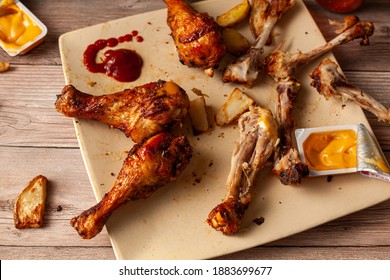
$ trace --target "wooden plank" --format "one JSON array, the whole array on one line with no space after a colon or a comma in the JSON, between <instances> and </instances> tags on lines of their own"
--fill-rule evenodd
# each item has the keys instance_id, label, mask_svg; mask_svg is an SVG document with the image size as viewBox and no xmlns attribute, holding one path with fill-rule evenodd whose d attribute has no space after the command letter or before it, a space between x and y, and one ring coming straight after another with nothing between
<instances>
[{"instance_id":1,"label":"wooden plank","mask_svg":"<svg viewBox=\"0 0 390 280\"><path fill-rule=\"evenodd\" d=\"M0 253L1 259L115 259L105 228L95 239L82 240L68 223L70 219L96 202L89 182L75 135L72 120L59 115L54 108L55 96L61 92L64 82L58 45L59 36L68 31L152 10L165 8L163 1L117 0L114 5L108 5L107 1L95 0L92 7L90 1L28 1L24 2L48 27L49 33L44 43L25 56L9 57L0 49L0 60L10 61L13 68L9 71L1 74L0 87L0 156L1 160L0 177ZM336 220L315 228L262 246L220 257L220 259L388 259L390 246L390 200ZM371 0L355 13L362 19L373 21L376 28L369 47L359 47L357 42L335 48L334 53L350 82L359 87L386 105L390 105L389 87L390 55L388 13L390 6L389 0ZM13 227L13 204L17 195L32 177L39 174L46 175L49 179L46 219L43 229L18 230ZM327 40L334 37L334 28L328 25L327 19L341 19L346 15L333 13L323 9L313 0L304 0ZM368 113L366 115L387 158L390 159L390 132L388 124L378 122L374 116ZM57 211L59 205L63 210Z\"/></svg>"},{"instance_id":2,"label":"wooden plank","mask_svg":"<svg viewBox=\"0 0 390 280\"><path fill-rule=\"evenodd\" d=\"M390 59L389 61L390 44L388 44L390 34L388 20L388 12L390 8L390 2L381 0L383 1L366 1L365 5L360 9L350 14L356 14L361 20L372 21L375 26L375 31L373 35L370 39L370 45L365 47L360 47L358 42L353 42L343 46L336 47L333 52L338 61L344 70L357 71L390 71ZM328 19L342 21L346 14L339 14L331 12L321 7L314 1L304 1L324 36L328 41L335 37L335 31L337 27L328 24Z\"/></svg>"},{"instance_id":3,"label":"wooden plank","mask_svg":"<svg viewBox=\"0 0 390 280\"><path fill-rule=\"evenodd\" d=\"M93 6L87 1L72 2L70 5L68 1L56 1L43 0L39 1L27 1L25 5L39 17L48 27L48 36L43 44L25 56L9 57L4 51L0 50L0 60L4 60L19 64L29 64L33 61L38 64L61 65L58 47L58 39L61 34L74 30L120 18L133 15L144 12L165 8L163 1L138 1L134 0L128 1L125 0L115 1L115 5L108 5L107 1L99 0L95 0ZM358 42L338 47L334 51L336 57L344 70L363 71L390 71L389 57L390 47L388 40L390 35L388 23L388 19L389 3L385 1L367 1L364 7L356 12L358 16L365 20L373 21L377 29L371 39L371 45L367 47L359 47ZM346 15L333 13L326 10L321 7L314 1L304 1L309 9L327 40L333 38L335 28L327 24L328 19L334 19L341 20Z\"/></svg>"},{"instance_id":4,"label":"wooden plank","mask_svg":"<svg viewBox=\"0 0 390 280\"><path fill-rule=\"evenodd\" d=\"M1 170L1 177L0 190L2 194L0 201L0 234L1 238L0 245L9 245L30 246L32 241L36 246L108 246L109 242L106 232L102 232L98 237L88 241L82 240L69 225L70 219L96 203L80 154L79 149L71 149L0 147L0 158L7 163ZM341 245L345 246L390 245L389 233L390 229L390 200L362 211L349 215L316 228L275 242L270 245L287 246L328 246ZM33 177L39 174L43 174L49 178L46 219L43 229L22 231L14 229L13 222L13 206L15 198ZM58 159L61 159L61 166L58 166ZM61 211L56 210L61 205Z\"/></svg>"},{"instance_id":5,"label":"wooden plank","mask_svg":"<svg viewBox=\"0 0 390 280\"><path fill-rule=\"evenodd\" d=\"M386 246L381 247L258 247L220 257L215 259L223 260L227 260L231 259L236 260L388 260L390 247Z\"/></svg>"},{"instance_id":6,"label":"wooden plank","mask_svg":"<svg viewBox=\"0 0 390 280\"><path fill-rule=\"evenodd\" d=\"M73 125L72 119L64 117L55 110L54 103L56 99L56 95L61 93L64 83L62 68L58 66L44 65L15 65L12 71L2 73L2 79L9 81L0 87L0 103L1 107L0 114L0 145L11 146L59 147L78 147ZM387 72L364 72L346 71L345 73L350 82L368 93L379 100L387 106L390 105L390 97L387 92L390 87L390 80ZM390 150L390 132L388 125L378 122L374 116L367 112L367 116L378 140L384 150ZM25 77L23 80L19 77Z\"/></svg>"},{"instance_id":7,"label":"wooden plank","mask_svg":"<svg viewBox=\"0 0 390 280\"><path fill-rule=\"evenodd\" d=\"M369 247L275 247L257 247L243 251L215 258L215 260L386 260L390 250L389 246ZM14 246L0 246L0 255L2 260L94 260L111 260L115 258L112 248L108 247L64 247L58 246L54 247Z\"/></svg>"},{"instance_id":8,"label":"wooden plank","mask_svg":"<svg viewBox=\"0 0 390 280\"><path fill-rule=\"evenodd\" d=\"M12 219L13 201L33 177L40 174L48 177L48 189L46 218L49 220L60 219L68 219L93 205L96 201L81 156L80 150L76 149L34 148L0 147L0 157L2 162L1 175L0 187L1 191L0 206L0 218ZM57 211L57 206L61 206L62 211Z\"/></svg>"},{"instance_id":9,"label":"wooden plank","mask_svg":"<svg viewBox=\"0 0 390 280\"><path fill-rule=\"evenodd\" d=\"M55 110L54 103L56 99L56 95L61 93L64 83L62 67L58 66L42 65L13 65L10 71L3 73L1 79L8 82L0 86L0 104L1 108L0 113L0 145L15 146L58 147L56 146L69 147L76 147L78 146L74 131L72 119L64 117Z\"/></svg>"},{"instance_id":10,"label":"wooden plank","mask_svg":"<svg viewBox=\"0 0 390 280\"><path fill-rule=\"evenodd\" d=\"M81 246L67 247L55 246L51 247L21 246L0 246L0 255L2 260L114 260L115 256L113 251L111 247L87 247Z\"/></svg>"}]
</instances>

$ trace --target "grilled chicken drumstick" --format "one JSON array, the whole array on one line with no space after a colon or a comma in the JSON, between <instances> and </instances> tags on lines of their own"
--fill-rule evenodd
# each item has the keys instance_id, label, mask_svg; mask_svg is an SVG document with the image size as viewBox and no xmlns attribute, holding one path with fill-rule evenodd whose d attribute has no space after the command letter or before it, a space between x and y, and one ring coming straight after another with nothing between
<instances>
[{"instance_id":1,"label":"grilled chicken drumstick","mask_svg":"<svg viewBox=\"0 0 390 280\"><path fill-rule=\"evenodd\" d=\"M317 91L327 99L331 97L340 98L344 100L352 100L361 107L366 110L377 116L379 120L390 124L390 110L369 95L358 88L350 84L345 77L340 71L338 65L330 59L324 59L317 68L314 69L310 75L313 80L310 84L317 89Z\"/></svg>"},{"instance_id":2,"label":"grilled chicken drumstick","mask_svg":"<svg viewBox=\"0 0 390 280\"><path fill-rule=\"evenodd\" d=\"M279 103L278 108L278 118L280 122L281 132L281 148L279 152L279 156L274 165L273 173L277 175L282 183L286 185L293 184L300 184L303 177L308 174L308 169L306 165L301 162L295 146L292 141L293 133L295 126L292 111L294 101L300 89L300 85L293 76L295 69L308 63L322 54L330 50L337 45L346 43L359 38L363 39L360 45L365 45L369 44L368 37L372 35L374 30L374 26L371 22L361 21L355 16L347 16L344 20L343 27L339 30L340 34L334 39L322 46L306 53L299 52L292 54L288 52L285 53L278 49L276 50L264 60L266 73L271 76L277 84L277 90ZM337 24L333 21L332 24Z\"/></svg>"},{"instance_id":3,"label":"grilled chicken drumstick","mask_svg":"<svg viewBox=\"0 0 390 280\"><path fill-rule=\"evenodd\" d=\"M160 81L150 83L120 92L99 96L95 96L80 92L71 85L65 86L61 95L57 96L57 100L55 104L56 110L68 117L74 117L98 121L107 124L111 127L120 129L122 131L135 142L139 143L144 139L163 131L167 131L175 124L182 121L184 117L189 111L189 99L185 91L173 82Z\"/></svg>"},{"instance_id":4,"label":"grilled chicken drumstick","mask_svg":"<svg viewBox=\"0 0 390 280\"><path fill-rule=\"evenodd\" d=\"M90 239L97 235L102 229L109 217L117 208L130 201L148 198L159 188L168 183L175 181L188 164L192 154L192 149L187 140L184 136L174 136L168 133L164 132L151 137L142 144L136 144L129 153L111 190L103 198L100 202L71 220L71 226L75 228L81 237L85 239Z\"/></svg>"},{"instance_id":5,"label":"grilled chicken drumstick","mask_svg":"<svg viewBox=\"0 0 390 280\"><path fill-rule=\"evenodd\" d=\"M224 201L213 209L209 215L207 221L210 226L226 235L232 235L238 231L244 214L251 201L251 194L257 174L274 152L278 143L278 135L277 124L271 112L267 109L252 106L249 111L241 115L238 122L240 133L240 137L236 144L232 155L230 172L227 181L227 192Z\"/></svg>"},{"instance_id":6,"label":"grilled chicken drumstick","mask_svg":"<svg viewBox=\"0 0 390 280\"><path fill-rule=\"evenodd\" d=\"M248 87L252 87L258 76L262 62L260 57L264 50L264 48L273 29L276 23L288 9L292 8L295 4L295 0L273 0L269 3L264 0L257 0L252 2L252 12L254 11L253 6L258 13L256 16L250 16L254 22L251 26L255 25L258 29L251 32L260 32L255 42L248 51L248 52L226 67L223 73L223 82L230 82L244 84Z\"/></svg>"},{"instance_id":7,"label":"grilled chicken drumstick","mask_svg":"<svg viewBox=\"0 0 390 280\"><path fill-rule=\"evenodd\" d=\"M214 72L214 69L218 67L219 62L225 54L225 47L219 27L212 17L205 13L199 13L182 0L164 0L168 9L167 23L171 30L173 39L176 46L179 57L181 63L190 67L195 67L204 69L207 75L213 76Z\"/></svg>"}]
</instances>

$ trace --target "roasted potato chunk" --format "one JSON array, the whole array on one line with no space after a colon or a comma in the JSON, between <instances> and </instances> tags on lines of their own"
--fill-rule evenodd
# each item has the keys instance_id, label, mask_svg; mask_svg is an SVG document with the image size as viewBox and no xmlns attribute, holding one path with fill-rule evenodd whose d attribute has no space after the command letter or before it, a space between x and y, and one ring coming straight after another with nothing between
<instances>
[{"instance_id":1,"label":"roasted potato chunk","mask_svg":"<svg viewBox=\"0 0 390 280\"><path fill-rule=\"evenodd\" d=\"M216 21L219 26L224 27L231 27L237 24L246 18L250 11L250 4L248 0L243 0L243 1L225 13L216 17Z\"/></svg>"},{"instance_id":2,"label":"roasted potato chunk","mask_svg":"<svg viewBox=\"0 0 390 280\"><path fill-rule=\"evenodd\" d=\"M190 102L190 116L194 135L198 135L204 132L206 132L209 128L209 123L207 113L205 98L201 96L191 101Z\"/></svg>"},{"instance_id":3,"label":"roasted potato chunk","mask_svg":"<svg viewBox=\"0 0 390 280\"><path fill-rule=\"evenodd\" d=\"M30 182L27 186L19 195L16 200L14 208L14 221L15 227L19 229L30 228L38 228L43 225L45 208L47 179L44 175L39 175L34 178Z\"/></svg>"},{"instance_id":4,"label":"roasted potato chunk","mask_svg":"<svg viewBox=\"0 0 390 280\"><path fill-rule=\"evenodd\" d=\"M249 109L249 107L255 103L255 101L238 88L235 88L226 101L217 112L215 116L216 125L221 126L229 124L238 119L240 115Z\"/></svg>"},{"instance_id":5,"label":"roasted potato chunk","mask_svg":"<svg viewBox=\"0 0 390 280\"><path fill-rule=\"evenodd\" d=\"M4 62L0 61L0 72L4 72L8 70L10 66L10 63L8 62Z\"/></svg>"},{"instance_id":6,"label":"roasted potato chunk","mask_svg":"<svg viewBox=\"0 0 390 280\"><path fill-rule=\"evenodd\" d=\"M224 28L222 31L222 35L227 51L231 54L237 56L244 53L248 51L250 47L250 44L246 37L234 29L230 28Z\"/></svg>"}]
</instances>

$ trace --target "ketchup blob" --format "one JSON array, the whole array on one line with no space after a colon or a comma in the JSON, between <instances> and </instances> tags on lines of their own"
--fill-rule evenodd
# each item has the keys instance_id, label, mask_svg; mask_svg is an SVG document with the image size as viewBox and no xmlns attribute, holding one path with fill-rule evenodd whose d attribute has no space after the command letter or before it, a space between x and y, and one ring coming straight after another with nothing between
<instances>
[{"instance_id":1,"label":"ketchup blob","mask_svg":"<svg viewBox=\"0 0 390 280\"><path fill-rule=\"evenodd\" d=\"M97 53L107 47L112 48L116 46L120 43L133 41L133 37L139 43L143 42L143 37L138 35L138 31L134 30L130 34L127 34L118 38L100 39L88 46L84 53L84 64L88 71L95 73L103 73L121 82L128 82L135 81L140 76L143 63L141 56L133 50L125 49L109 49L104 52L104 58L101 63L96 63Z\"/></svg>"}]
</instances>

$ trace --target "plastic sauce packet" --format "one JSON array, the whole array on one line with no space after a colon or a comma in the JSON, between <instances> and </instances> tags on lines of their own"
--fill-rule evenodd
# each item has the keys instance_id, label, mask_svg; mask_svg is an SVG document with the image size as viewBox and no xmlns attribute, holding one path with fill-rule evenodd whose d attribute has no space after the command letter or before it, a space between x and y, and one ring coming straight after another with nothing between
<instances>
[{"instance_id":1,"label":"plastic sauce packet","mask_svg":"<svg viewBox=\"0 0 390 280\"><path fill-rule=\"evenodd\" d=\"M341 125L310 128L304 128L296 129L295 133L299 154L303 162L309 166L310 173L309 176L323 176L358 172L362 175L385 181L390 183L390 167L376 139L362 123L357 125ZM324 139L333 138L328 135L347 131L353 131L356 133L355 146L351 147L354 139L347 138L343 143L342 139L331 143L327 146L317 139ZM314 135L319 135L314 144L318 146L308 151L307 141ZM333 164L332 160L336 159L340 161L350 161L352 156L352 162L350 166L341 164L336 168L332 168ZM325 163L330 162L329 167L317 165L316 159L323 160ZM331 159L331 156L325 152L331 145L334 152L334 159ZM314 155L314 160L306 157L310 157L310 153ZM340 147L336 147L340 143Z\"/></svg>"}]
</instances>

